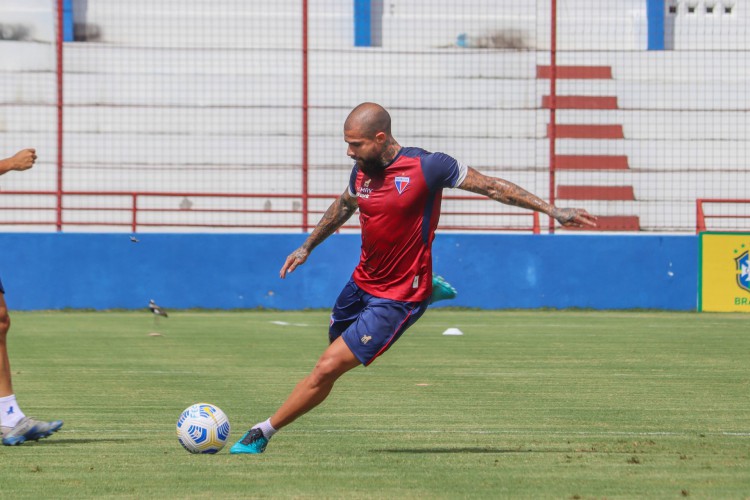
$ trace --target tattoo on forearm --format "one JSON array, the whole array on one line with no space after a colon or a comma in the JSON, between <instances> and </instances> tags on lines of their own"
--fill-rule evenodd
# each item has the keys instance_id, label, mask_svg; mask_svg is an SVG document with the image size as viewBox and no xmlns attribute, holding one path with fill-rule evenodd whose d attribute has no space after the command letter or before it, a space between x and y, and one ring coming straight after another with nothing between
<instances>
[{"instance_id":1,"label":"tattoo on forearm","mask_svg":"<svg viewBox=\"0 0 750 500\"><path fill-rule=\"evenodd\" d=\"M496 201L506 204L550 214L553 210L553 207L540 198L525 190L517 185L499 178L483 177L481 180L481 185L472 186L469 190L479 194L483 194Z\"/></svg>"},{"instance_id":2,"label":"tattoo on forearm","mask_svg":"<svg viewBox=\"0 0 750 500\"><path fill-rule=\"evenodd\" d=\"M495 183L503 187L498 191L500 198L498 201L511 205L539 211L543 211L550 206L541 199L518 186L509 182L495 179Z\"/></svg>"},{"instance_id":3,"label":"tattoo on forearm","mask_svg":"<svg viewBox=\"0 0 750 500\"><path fill-rule=\"evenodd\" d=\"M314 248L341 227L355 212L357 208L356 200L348 203L343 196L338 199L329 207L305 242L304 246L309 251Z\"/></svg>"}]
</instances>

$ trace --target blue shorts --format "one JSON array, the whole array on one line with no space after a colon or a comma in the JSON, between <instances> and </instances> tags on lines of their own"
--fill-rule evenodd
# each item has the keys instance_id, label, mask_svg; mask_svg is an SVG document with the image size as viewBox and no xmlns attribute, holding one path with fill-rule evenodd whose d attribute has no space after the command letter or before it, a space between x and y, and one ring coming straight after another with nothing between
<instances>
[{"instance_id":1,"label":"blue shorts","mask_svg":"<svg viewBox=\"0 0 750 500\"><path fill-rule=\"evenodd\" d=\"M347 345L361 363L367 366L388 349L425 312L429 304L429 299L422 302L404 302L375 297L362 291L351 278L338 297L332 311L329 332L329 341L332 342L341 336Z\"/></svg>"}]
</instances>

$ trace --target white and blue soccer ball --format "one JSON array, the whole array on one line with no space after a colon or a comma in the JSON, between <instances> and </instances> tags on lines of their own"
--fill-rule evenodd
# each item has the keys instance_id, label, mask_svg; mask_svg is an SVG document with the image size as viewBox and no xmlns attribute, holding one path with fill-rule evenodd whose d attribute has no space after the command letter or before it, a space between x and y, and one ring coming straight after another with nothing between
<instances>
[{"instance_id":1,"label":"white and blue soccer ball","mask_svg":"<svg viewBox=\"0 0 750 500\"><path fill-rule=\"evenodd\" d=\"M225 445L230 433L230 423L224 412L216 406L208 403L197 403L183 411L176 424L176 431L179 442L189 453L212 454L219 452Z\"/></svg>"}]
</instances>

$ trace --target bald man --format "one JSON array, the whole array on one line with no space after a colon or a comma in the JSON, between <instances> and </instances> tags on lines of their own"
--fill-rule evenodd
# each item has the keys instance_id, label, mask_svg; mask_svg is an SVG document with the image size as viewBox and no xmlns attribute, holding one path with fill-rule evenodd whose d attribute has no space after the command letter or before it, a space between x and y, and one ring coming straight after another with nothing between
<instances>
[{"instance_id":1,"label":"bald man","mask_svg":"<svg viewBox=\"0 0 750 500\"><path fill-rule=\"evenodd\" d=\"M347 188L329 208L303 245L288 256L280 271L282 280L306 261L313 249L338 229L359 209L362 241L360 261L333 307L329 330L329 344L310 374L299 382L287 399L271 417L250 429L229 451L235 454L262 453L271 437L279 430L318 405L327 397L339 376L360 365L367 366L391 347L409 327L419 319L428 307L432 291L432 266L431 247L439 220L442 189L457 188L483 195L498 202L537 211L554 218L566 227L595 226L596 218L581 209L557 208L510 182L486 176L443 153L431 153L419 148L400 146L391 134L391 117L383 107L374 103L363 103L352 110L344 124L344 139L348 146L347 155L355 161Z\"/></svg>"},{"instance_id":2,"label":"bald man","mask_svg":"<svg viewBox=\"0 0 750 500\"><path fill-rule=\"evenodd\" d=\"M7 347L7 336L10 326L10 319L4 297L5 290L0 279L0 434L4 445L18 445L31 440L35 441L48 436L60 429L64 425L62 421L45 422L34 419L25 415L18 405L12 387L10 365ZM35 149L25 149L20 151L13 156L5 159L0 159L0 176L10 171L22 171L32 168L37 158Z\"/></svg>"}]
</instances>

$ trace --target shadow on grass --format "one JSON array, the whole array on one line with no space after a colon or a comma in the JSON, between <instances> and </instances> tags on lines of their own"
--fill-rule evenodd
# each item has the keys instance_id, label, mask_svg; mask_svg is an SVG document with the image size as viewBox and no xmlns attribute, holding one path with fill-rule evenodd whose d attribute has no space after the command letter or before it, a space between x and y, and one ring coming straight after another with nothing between
<instances>
[{"instance_id":1,"label":"shadow on grass","mask_svg":"<svg viewBox=\"0 0 750 500\"><path fill-rule=\"evenodd\" d=\"M69 445L103 443L118 443L122 444L127 442L142 441L146 438L90 438L86 439L78 438L73 439L57 437L38 441L28 441L21 445L25 447L32 446Z\"/></svg>"},{"instance_id":2,"label":"shadow on grass","mask_svg":"<svg viewBox=\"0 0 750 500\"><path fill-rule=\"evenodd\" d=\"M481 447L443 447L439 448L392 448L369 450L373 453L393 453L416 454L446 454L450 453L461 454L498 454L521 453L533 453L533 450L525 449L508 449Z\"/></svg>"}]
</instances>

